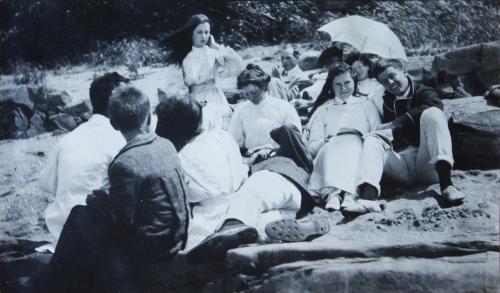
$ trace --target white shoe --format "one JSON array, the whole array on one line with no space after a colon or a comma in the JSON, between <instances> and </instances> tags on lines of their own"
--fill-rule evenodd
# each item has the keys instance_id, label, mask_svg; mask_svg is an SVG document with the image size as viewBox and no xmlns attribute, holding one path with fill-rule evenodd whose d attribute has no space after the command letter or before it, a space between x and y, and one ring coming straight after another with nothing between
<instances>
[{"instance_id":1,"label":"white shoe","mask_svg":"<svg viewBox=\"0 0 500 293\"><path fill-rule=\"evenodd\" d=\"M329 211L336 211L340 210L341 206L341 199L339 195L337 194L335 195L331 195L328 197L326 205L325 204L325 209Z\"/></svg>"},{"instance_id":2,"label":"white shoe","mask_svg":"<svg viewBox=\"0 0 500 293\"><path fill-rule=\"evenodd\" d=\"M455 202L462 201L466 196L465 194L456 187L452 185L451 185L447 187L442 191L442 197L449 202Z\"/></svg>"}]
</instances>

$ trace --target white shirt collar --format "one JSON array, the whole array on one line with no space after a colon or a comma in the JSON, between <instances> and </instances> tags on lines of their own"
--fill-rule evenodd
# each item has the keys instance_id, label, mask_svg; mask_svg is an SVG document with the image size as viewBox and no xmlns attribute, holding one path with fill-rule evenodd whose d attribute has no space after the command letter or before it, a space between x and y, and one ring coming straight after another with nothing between
<instances>
[{"instance_id":1,"label":"white shirt collar","mask_svg":"<svg viewBox=\"0 0 500 293\"><path fill-rule=\"evenodd\" d=\"M351 96L344 101L338 98L334 98L332 101L332 104L337 105L344 105L344 102L346 105L355 104L357 103L359 99L357 99L352 96Z\"/></svg>"},{"instance_id":2,"label":"white shirt collar","mask_svg":"<svg viewBox=\"0 0 500 293\"><path fill-rule=\"evenodd\" d=\"M192 46L192 51L195 52L199 52L204 51L208 49L208 45L207 47L206 45L202 47L198 47Z\"/></svg>"},{"instance_id":3,"label":"white shirt collar","mask_svg":"<svg viewBox=\"0 0 500 293\"><path fill-rule=\"evenodd\" d=\"M98 123L110 123L110 122L109 118L101 114L94 114L90 117L89 121L95 122Z\"/></svg>"}]
</instances>

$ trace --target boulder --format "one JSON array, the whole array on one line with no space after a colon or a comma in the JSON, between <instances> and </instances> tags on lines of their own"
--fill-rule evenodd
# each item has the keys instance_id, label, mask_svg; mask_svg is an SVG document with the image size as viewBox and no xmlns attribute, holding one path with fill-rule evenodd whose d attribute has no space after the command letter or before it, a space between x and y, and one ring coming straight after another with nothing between
<instances>
[{"instance_id":1,"label":"boulder","mask_svg":"<svg viewBox=\"0 0 500 293\"><path fill-rule=\"evenodd\" d=\"M248 282L248 288L241 287L245 284L240 281L240 287L226 288L228 292L240 291L253 292L410 292L498 292L500 286L498 282L499 268L498 263L500 259L497 251L459 257L452 256L437 258L426 258L418 259L401 257L395 258L384 257L380 258L353 258L327 259L315 261L305 261L286 264L272 268L258 281Z\"/></svg>"},{"instance_id":2,"label":"boulder","mask_svg":"<svg viewBox=\"0 0 500 293\"><path fill-rule=\"evenodd\" d=\"M304 71L320 68L318 64L318 59L321 53L321 52L313 50L311 51L307 51L301 54L298 60L298 64L300 68Z\"/></svg>"},{"instance_id":3,"label":"boulder","mask_svg":"<svg viewBox=\"0 0 500 293\"><path fill-rule=\"evenodd\" d=\"M16 105L22 107L28 117L32 114L34 109L35 91L34 89L27 86L19 86L17 87L0 90L0 104L11 104Z\"/></svg>"},{"instance_id":4,"label":"boulder","mask_svg":"<svg viewBox=\"0 0 500 293\"><path fill-rule=\"evenodd\" d=\"M416 257L427 258L451 255L464 255L489 251L498 251L499 247L498 240L489 235L478 234L475 239L464 237L455 237L452 242L447 237L434 238L432 242L416 239L400 237L390 244L385 237L371 238L367 242L360 239L345 239L331 235L326 235L311 242L285 243L263 245L252 247L246 247L230 250L226 257L226 266L232 273L241 273L249 275L257 275L277 265L299 261L351 257L355 258L362 257Z\"/></svg>"},{"instance_id":5,"label":"boulder","mask_svg":"<svg viewBox=\"0 0 500 293\"><path fill-rule=\"evenodd\" d=\"M50 122L58 129L64 131L70 131L77 127L77 124L73 116L70 115L65 113L58 113L60 114L56 114L49 117Z\"/></svg>"},{"instance_id":6,"label":"boulder","mask_svg":"<svg viewBox=\"0 0 500 293\"><path fill-rule=\"evenodd\" d=\"M451 120L450 129L452 135L453 149L457 168L468 169L487 169L500 167L500 108L488 105L485 97L473 97L450 100L443 100L445 112Z\"/></svg>"},{"instance_id":7,"label":"boulder","mask_svg":"<svg viewBox=\"0 0 500 293\"><path fill-rule=\"evenodd\" d=\"M440 75L451 75L466 76L464 83L470 87L466 89L474 94L478 94L493 85L500 84L500 41L492 42L474 45L456 49L447 53L435 56L432 66L432 76L436 78Z\"/></svg>"},{"instance_id":8,"label":"boulder","mask_svg":"<svg viewBox=\"0 0 500 293\"><path fill-rule=\"evenodd\" d=\"M45 127L46 118L46 114L42 112L36 111L30 120L30 125L28 130L27 131L27 135L28 137L32 137L38 135L38 134L46 132Z\"/></svg>"},{"instance_id":9,"label":"boulder","mask_svg":"<svg viewBox=\"0 0 500 293\"><path fill-rule=\"evenodd\" d=\"M59 113L64 111L64 109L67 109L76 104L76 100L65 91L49 91L45 96L43 102L36 105L42 110L48 111L46 113L52 114Z\"/></svg>"},{"instance_id":10,"label":"boulder","mask_svg":"<svg viewBox=\"0 0 500 293\"><path fill-rule=\"evenodd\" d=\"M69 115L75 116L79 116L85 113L91 113L92 111L92 106L90 100L85 100L75 105L67 107L64 110L63 108L64 113L71 114Z\"/></svg>"}]
</instances>

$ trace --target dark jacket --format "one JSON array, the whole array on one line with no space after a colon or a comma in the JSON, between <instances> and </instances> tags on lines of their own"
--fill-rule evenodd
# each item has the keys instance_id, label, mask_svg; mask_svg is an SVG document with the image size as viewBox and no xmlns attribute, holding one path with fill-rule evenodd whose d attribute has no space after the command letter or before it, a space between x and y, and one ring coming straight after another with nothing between
<instances>
[{"instance_id":1,"label":"dark jacket","mask_svg":"<svg viewBox=\"0 0 500 293\"><path fill-rule=\"evenodd\" d=\"M409 98L403 99L397 99L396 96L386 91L383 97L384 104L383 113L383 123L394 122L396 129L393 131L394 139L393 143L396 148L401 148L408 145L418 145L420 134L420 118L423 111L431 107L437 107L442 110L443 104L439 96L435 90L431 88L418 83L414 83L408 76L410 91Z\"/></svg>"},{"instance_id":2,"label":"dark jacket","mask_svg":"<svg viewBox=\"0 0 500 293\"><path fill-rule=\"evenodd\" d=\"M266 170L280 174L297 187L301 192L302 197L300 210L297 213L297 218L305 217L314 207L314 201L309 193L307 188L313 164L311 157L301 138L301 132L294 125L283 125L283 126L273 129L270 134L274 141L276 141L280 146L276 156L255 164L251 166L251 174L261 170Z\"/></svg>"},{"instance_id":3,"label":"dark jacket","mask_svg":"<svg viewBox=\"0 0 500 293\"><path fill-rule=\"evenodd\" d=\"M130 241L133 249L137 249L140 253L157 257L173 257L180 250L184 248L187 234L189 212L186 200L186 192L183 172L175 149L171 142L152 133L140 135L127 143L114 159L108 170L110 182L109 205L112 221L113 231L121 231L121 236Z\"/></svg>"}]
</instances>

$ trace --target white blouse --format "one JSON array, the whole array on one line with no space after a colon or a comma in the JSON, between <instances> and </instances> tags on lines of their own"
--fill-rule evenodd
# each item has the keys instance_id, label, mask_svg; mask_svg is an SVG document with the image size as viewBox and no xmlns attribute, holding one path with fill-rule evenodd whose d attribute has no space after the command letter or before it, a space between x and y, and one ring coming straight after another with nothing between
<instances>
[{"instance_id":1,"label":"white blouse","mask_svg":"<svg viewBox=\"0 0 500 293\"><path fill-rule=\"evenodd\" d=\"M235 139L239 146L250 149L268 144L278 148L277 143L270 137L270 131L278 127L289 124L294 125L301 130L301 124L300 119L294 107L286 101L265 94L263 99L257 106L248 100L238 105L231 119L229 127L229 131Z\"/></svg>"},{"instance_id":2,"label":"white blouse","mask_svg":"<svg viewBox=\"0 0 500 293\"><path fill-rule=\"evenodd\" d=\"M358 83L358 87L359 91L363 94L366 94L369 100L375 105L381 116L383 115L383 95L385 91L385 88L374 78L370 78L372 79L366 79Z\"/></svg>"},{"instance_id":3,"label":"white blouse","mask_svg":"<svg viewBox=\"0 0 500 293\"><path fill-rule=\"evenodd\" d=\"M219 50L211 48L207 46L201 47L192 47L192 49L184 59L182 63L183 76L185 84L189 87L206 83L216 83L219 67L233 68L235 69L242 70L242 59L233 49L221 45Z\"/></svg>"}]
</instances>

